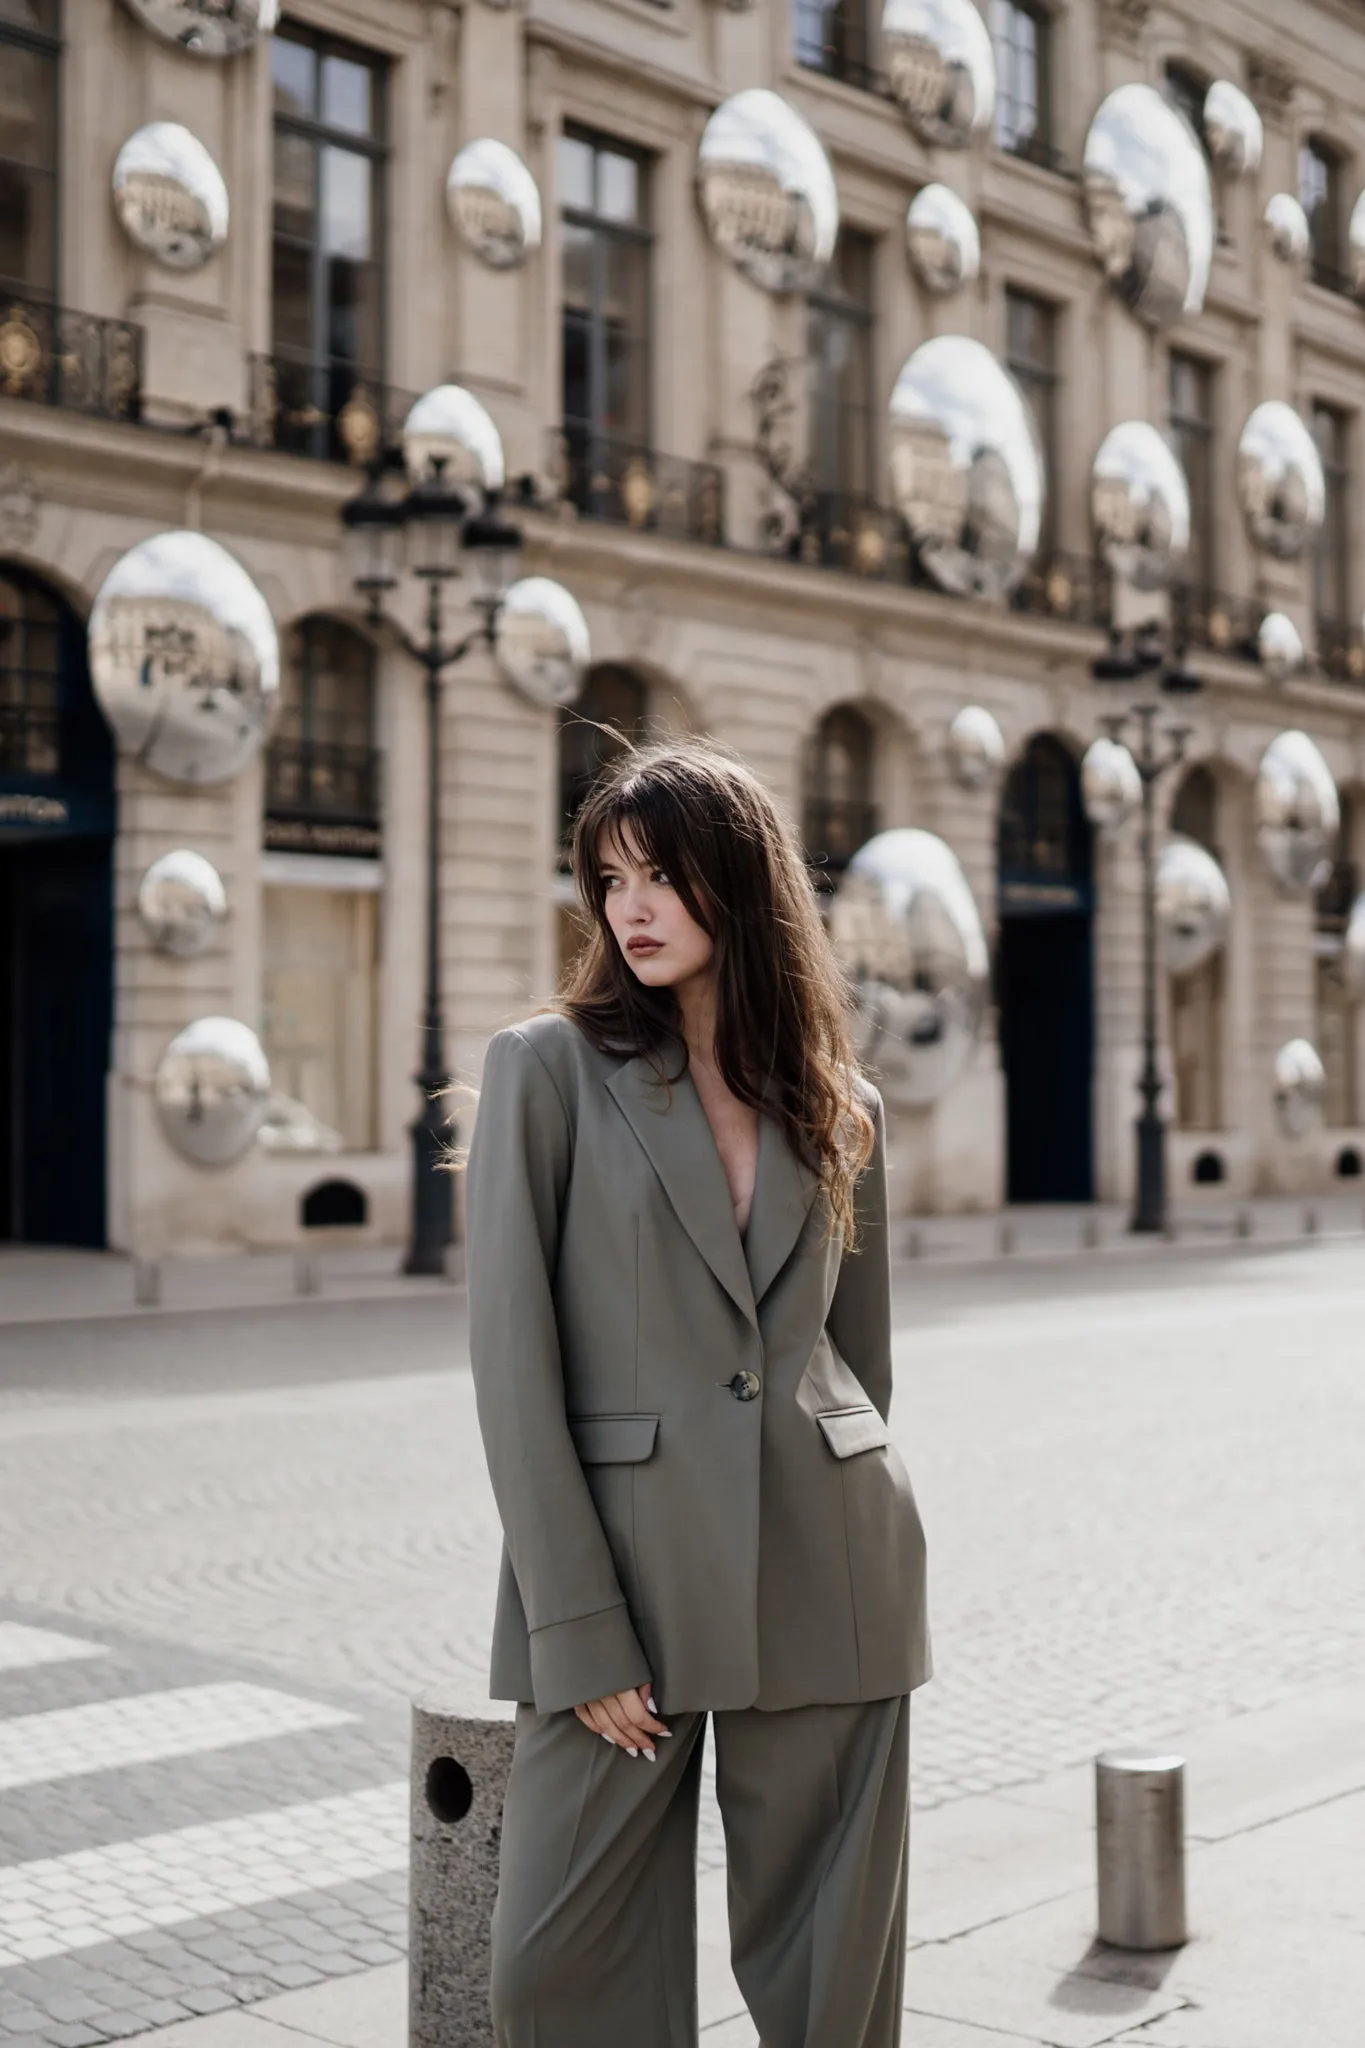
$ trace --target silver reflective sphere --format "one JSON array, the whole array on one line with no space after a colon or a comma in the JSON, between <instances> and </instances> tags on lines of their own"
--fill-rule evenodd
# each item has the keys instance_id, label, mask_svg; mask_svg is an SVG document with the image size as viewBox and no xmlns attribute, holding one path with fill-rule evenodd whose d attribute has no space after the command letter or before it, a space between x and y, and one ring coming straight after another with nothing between
<instances>
[{"instance_id":1,"label":"silver reflective sphere","mask_svg":"<svg viewBox=\"0 0 1365 2048\"><path fill-rule=\"evenodd\" d=\"M1347 253L1349 280L1352 292L1358 300L1365 299L1365 190L1355 200L1349 220L1347 238Z\"/></svg>"},{"instance_id":2,"label":"silver reflective sphere","mask_svg":"<svg viewBox=\"0 0 1365 2048\"><path fill-rule=\"evenodd\" d=\"M1323 755L1305 732L1294 730L1279 734L1262 757L1253 792L1258 843L1275 880L1287 889L1304 891L1320 886L1328 874L1340 827L1340 804L1334 781Z\"/></svg>"},{"instance_id":3,"label":"silver reflective sphere","mask_svg":"<svg viewBox=\"0 0 1365 2048\"><path fill-rule=\"evenodd\" d=\"M1287 263L1302 264L1307 260L1311 246L1311 231L1303 206L1295 195L1279 190L1267 202L1263 217L1271 248L1276 257Z\"/></svg>"},{"instance_id":4,"label":"silver reflective sphere","mask_svg":"<svg viewBox=\"0 0 1365 2048\"><path fill-rule=\"evenodd\" d=\"M777 94L765 88L749 88L724 101L708 119L698 148L697 191L702 215L715 247L765 291L781 294L808 289L821 281L836 243L840 215L835 179L823 146L803 117Z\"/></svg>"},{"instance_id":5,"label":"silver reflective sphere","mask_svg":"<svg viewBox=\"0 0 1365 2048\"><path fill-rule=\"evenodd\" d=\"M495 657L504 677L533 702L546 707L566 705L578 695L590 656L589 631L583 614L572 594L558 583L545 577L528 577L512 584L495 621Z\"/></svg>"},{"instance_id":6,"label":"silver reflective sphere","mask_svg":"<svg viewBox=\"0 0 1365 2048\"><path fill-rule=\"evenodd\" d=\"M1317 1051L1307 1039L1298 1038L1290 1041L1277 1052L1274 1062L1274 1096L1277 1118L1283 1134L1292 1139L1304 1137L1316 1128L1321 1119L1325 1072Z\"/></svg>"},{"instance_id":7,"label":"silver reflective sphere","mask_svg":"<svg viewBox=\"0 0 1365 2048\"><path fill-rule=\"evenodd\" d=\"M519 267L540 245L542 237L542 208L536 181L519 155L505 143L491 138L479 138L464 145L453 159L447 178L446 199L449 218L465 245L495 270Z\"/></svg>"},{"instance_id":8,"label":"silver reflective sphere","mask_svg":"<svg viewBox=\"0 0 1365 2048\"><path fill-rule=\"evenodd\" d=\"M345 1149L344 1134L323 1123L302 1101L271 1090L256 1141L263 1151L279 1154L308 1155L339 1153Z\"/></svg>"},{"instance_id":9,"label":"silver reflective sphere","mask_svg":"<svg viewBox=\"0 0 1365 2048\"><path fill-rule=\"evenodd\" d=\"M212 58L225 58L249 47L260 34L275 29L279 14L278 0L125 0L126 7L143 26L192 54Z\"/></svg>"},{"instance_id":10,"label":"silver reflective sphere","mask_svg":"<svg viewBox=\"0 0 1365 2048\"><path fill-rule=\"evenodd\" d=\"M238 773L259 747L279 685L279 639L265 598L240 564L220 545L197 531L168 531L137 544L114 566L97 596L88 624L91 671L96 697L120 745L141 763L171 781L197 785L222 781Z\"/></svg>"},{"instance_id":11,"label":"silver reflective sphere","mask_svg":"<svg viewBox=\"0 0 1365 2048\"><path fill-rule=\"evenodd\" d=\"M925 288L939 295L950 294L976 279L980 268L980 239L976 222L967 204L947 186L935 183L924 186L913 198L907 213L906 230L908 254L916 274Z\"/></svg>"},{"instance_id":12,"label":"silver reflective sphere","mask_svg":"<svg viewBox=\"0 0 1365 2048\"><path fill-rule=\"evenodd\" d=\"M1101 553L1114 573L1139 590L1151 591L1166 587L1188 558L1190 535L1190 504L1187 484L1181 464L1162 434L1147 421L1129 420L1114 427L1105 437L1092 465L1091 506L1094 526Z\"/></svg>"},{"instance_id":13,"label":"silver reflective sphere","mask_svg":"<svg viewBox=\"0 0 1365 2048\"><path fill-rule=\"evenodd\" d=\"M1042 457L1029 410L1016 382L983 344L963 336L939 336L922 344L902 367L890 401L890 462L893 496L927 568L941 586L953 592L997 598L1007 594L1022 577L1038 546L1046 485Z\"/></svg>"},{"instance_id":14,"label":"silver reflective sphere","mask_svg":"<svg viewBox=\"0 0 1365 2048\"><path fill-rule=\"evenodd\" d=\"M849 865L830 910L830 932L837 956L854 984L857 1007L854 1030L859 1054L875 1071L890 1102L904 1108L936 1102L962 1073L976 1040L987 998L988 952L980 916L957 858L943 840L921 830L901 829L880 833L862 847Z\"/></svg>"},{"instance_id":15,"label":"silver reflective sphere","mask_svg":"<svg viewBox=\"0 0 1365 2048\"><path fill-rule=\"evenodd\" d=\"M1254 173L1260 166L1264 144L1263 124L1258 110L1246 94L1230 80L1218 79L1208 87L1203 106L1204 130L1211 155L1221 171L1230 178Z\"/></svg>"},{"instance_id":16,"label":"silver reflective sphere","mask_svg":"<svg viewBox=\"0 0 1365 2048\"><path fill-rule=\"evenodd\" d=\"M1157 328L1202 310L1211 265L1214 240L1214 212L1206 158L1187 122L1151 85L1134 83L1119 87L1103 101L1093 120L1084 145L1083 178L1089 225L1095 254L1106 278L1138 317Z\"/></svg>"},{"instance_id":17,"label":"silver reflective sphere","mask_svg":"<svg viewBox=\"0 0 1365 2048\"><path fill-rule=\"evenodd\" d=\"M1256 407L1246 421L1239 440L1237 456L1238 491L1249 532L1256 543L1279 559L1297 559L1314 538L1322 524L1325 505L1325 485L1320 457L1311 433L1298 413L1286 401L1267 400Z\"/></svg>"},{"instance_id":18,"label":"silver reflective sphere","mask_svg":"<svg viewBox=\"0 0 1365 2048\"><path fill-rule=\"evenodd\" d=\"M155 1078L155 1099L162 1130L181 1156L200 1165L222 1167L239 1160L254 1143L268 1106L271 1084L269 1066L257 1036L249 1027L231 1018L213 1016L197 1020L174 1039L161 1058Z\"/></svg>"},{"instance_id":19,"label":"silver reflective sphere","mask_svg":"<svg viewBox=\"0 0 1365 2048\"><path fill-rule=\"evenodd\" d=\"M1156 909L1161 958L1170 973L1180 976L1194 971L1226 944L1231 922L1231 898L1226 878L1218 861L1198 842L1173 834L1161 852L1157 872Z\"/></svg>"},{"instance_id":20,"label":"silver reflective sphere","mask_svg":"<svg viewBox=\"0 0 1365 2048\"><path fill-rule=\"evenodd\" d=\"M227 915L227 894L218 872L208 860L189 849L179 849L163 855L146 870L137 894L137 912L142 925L156 950L180 959L195 958L206 951Z\"/></svg>"},{"instance_id":21,"label":"silver reflective sphere","mask_svg":"<svg viewBox=\"0 0 1365 2048\"><path fill-rule=\"evenodd\" d=\"M1263 618L1258 629L1257 644L1259 659L1268 679L1278 684L1286 681L1302 668L1304 660L1303 642L1297 628L1287 615L1279 611L1269 613Z\"/></svg>"},{"instance_id":22,"label":"silver reflective sphere","mask_svg":"<svg viewBox=\"0 0 1365 2048\"><path fill-rule=\"evenodd\" d=\"M1083 806L1090 823L1099 829L1111 833L1120 829L1141 803L1142 787L1136 764L1128 748L1112 738L1102 737L1092 742L1082 761L1080 775Z\"/></svg>"},{"instance_id":23,"label":"silver reflective sphere","mask_svg":"<svg viewBox=\"0 0 1365 2048\"><path fill-rule=\"evenodd\" d=\"M169 269L193 271L207 262L226 241L229 223L229 194L219 169L205 146L186 128L173 122L157 122L138 130L122 145L111 178L116 215L132 243Z\"/></svg>"},{"instance_id":24,"label":"silver reflective sphere","mask_svg":"<svg viewBox=\"0 0 1365 2048\"><path fill-rule=\"evenodd\" d=\"M951 722L948 738L950 768L956 782L963 788L974 790L988 787L997 780L1005 764L1006 748L1001 728L992 713L980 706L970 705L960 709Z\"/></svg>"},{"instance_id":25,"label":"silver reflective sphere","mask_svg":"<svg viewBox=\"0 0 1365 2048\"><path fill-rule=\"evenodd\" d=\"M1365 998L1365 892L1355 898L1348 920L1343 942L1342 963L1343 976L1348 993L1357 1000Z\"/></svg>"},{"instance_id":26,"label":"silver reflective sphere","mask_svg":"<svg viewBox=\"0 0 1365 2048\"><path fill-rule=\"evenodd\" d=\"M441 464L445 484L480 494L501 490L505 481L505 463L500 433L484 405L462 386L446 384L433 388L416 401L406 417L401 438L408 474L416 481L428 475L436 462Z\"/></svg>"},{"instance_id":27,"label":"silver reflective sphere","mask_svg":"<svg viewBox=\"0 0 1365 2048\"><path fill-rule=\"evenodd\" d=\"M984 20L973 0L885 0L881 26L881 50L891 89L907 120L924 140L957 149L989 131L994 111L996 86L994 51Z\"/></svg>"}]
</instances>

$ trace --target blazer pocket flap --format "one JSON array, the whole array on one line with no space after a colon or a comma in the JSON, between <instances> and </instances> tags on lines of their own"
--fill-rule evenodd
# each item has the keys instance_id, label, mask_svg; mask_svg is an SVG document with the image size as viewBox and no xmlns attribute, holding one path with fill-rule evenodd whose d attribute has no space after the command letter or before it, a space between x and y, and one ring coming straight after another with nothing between
<instances>
[{"instance_id":1,"label":"blazer pocket flap","mask_svg":"<svg viewBox=\"0 0 1365 2048\"><path fill-rule=\"evenodd\" d=\"M889 1429L874 1406L866 1405L818 1414L816 1420L829 1448L837 1458L844 1459L890 1443Z\"/></svg>"},{"instance_id":2,"label":"blazer pocket flap","mask_svg":"<svg viewBox=\"0 0 1365 2048\"><path fill-rule=\"evenodd\" d=\"M659 1423L658 1415L632 1414L586 1416L569 1419L569 1427L580 1462L584 1464L644 1462L653 1455Z\"/></svg>"}]
</instances>

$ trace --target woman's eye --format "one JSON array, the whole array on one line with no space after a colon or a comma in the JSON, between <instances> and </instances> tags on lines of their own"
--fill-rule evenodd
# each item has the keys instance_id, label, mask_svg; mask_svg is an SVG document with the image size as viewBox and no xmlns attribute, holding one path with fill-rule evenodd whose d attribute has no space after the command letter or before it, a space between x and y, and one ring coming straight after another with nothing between
<instances>
[{"instance_id":1,"label":"woman's eye","mask_svg":"<svg viewBox=\"0 0 1365 2048\"><path fill-rule=\"evenodd\" d=\"M666 872L661 869L657 869L653 871L651 878L654 882L667 886L671 886L671 882L669 877Z\"/></svg>"}]
</instances>

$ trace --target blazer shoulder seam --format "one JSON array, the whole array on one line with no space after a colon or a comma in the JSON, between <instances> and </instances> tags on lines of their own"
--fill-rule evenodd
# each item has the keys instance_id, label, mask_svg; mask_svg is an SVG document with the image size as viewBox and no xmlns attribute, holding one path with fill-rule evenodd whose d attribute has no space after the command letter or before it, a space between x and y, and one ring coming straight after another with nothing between
<instances>
[{"instance_id":1,"label":"blazer shoulder seam","mask_svg":"<svg viewBox=\"0 0 1365 2048\"><path fill-rule=\"evenodd\" d=\"M574 1124L557 1077L535 1045L519 1026L509 1027L510 1034L525 1048L548 1079L558 1102L568 1130L573 1132Z\"/></svg>"}]
</instances>

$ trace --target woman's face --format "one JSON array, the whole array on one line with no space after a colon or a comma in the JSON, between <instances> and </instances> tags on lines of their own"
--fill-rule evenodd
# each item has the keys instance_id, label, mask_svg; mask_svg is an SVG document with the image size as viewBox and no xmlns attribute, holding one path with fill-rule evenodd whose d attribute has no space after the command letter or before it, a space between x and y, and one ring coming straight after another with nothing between
<instances>
[{"instance_id":1,"label":"woman's face","mask_svg":"<svg viewBox=\"0 0 1365 2048\"><path fill-rule=\"evenodd\" d=\"M649 987L673 988L709 970L715 942L692 917L662 871L648 865L628 824L618 837L605 831L599 844L599 861L605 885L604 907L608 925L636 977Z\"/></svg>"}]
</instances>

